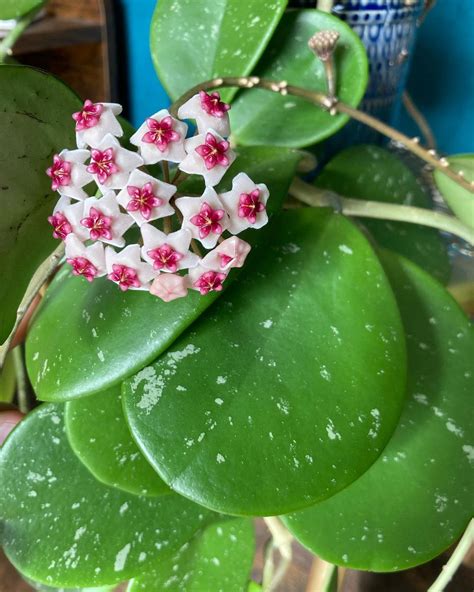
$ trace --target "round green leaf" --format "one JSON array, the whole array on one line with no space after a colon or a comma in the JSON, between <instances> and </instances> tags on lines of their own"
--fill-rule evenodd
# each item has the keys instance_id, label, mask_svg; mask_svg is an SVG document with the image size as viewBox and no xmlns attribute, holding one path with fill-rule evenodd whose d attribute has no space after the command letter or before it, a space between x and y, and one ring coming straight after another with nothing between
<instances>
[{"instance_id":1,"label":"round green leaf","mask_svg":"<svg viewBox=\"0 0 474 592\"><path fill-rule=\"evenodd\" d=\"M337 95L341 100L356 107L364 95L368 78L368 65L365 49L356 33L337 17L315 10L296 10L285 13L265 53L254 72L258 76L278 81L284 80L291 84L322 92L327 92L323 63L307 48L307 42L315 32L328 29L338 31L340 38L335 53L335 67L337 74ZM337 132L349 120L345 114L335 116L303 99L259 89L244 90L237 96L230 113L233 135L238 144L249 145L272 144L283 146L302 147L319 142Z\"/></svg>"},{"instance_id":2,"label":"round green leaf","mask_svg":"<svg viewBox=\"0 0 474 592\"><path fill-rule=\"evenodd\" d=\"M399 314L393 296L378 260L363 235L348 220L327 210L299 209L278 216L267 229L268 244L256 250L246 270L225 296L163 356L123 384L125 414L137 443L165 481L177 492L206 506L232 514L268 516L293 510L334 494L357 478L379 455L397 423L404 393L405 353Z\"/></svg>"},{"instance_id":3,"label":"round green leaf","mask_svg":"<svg viewBox=\"0 0 474 592\"><path fill-rule=\"evenodd\" d=\"M120 387L117 386L98 394L66 403L65 423L69 442L73 450L83 463L99 481L137 495L162 495L170 491L145 459L133 440L123 415L121 400Z\"/></svg>"},{"instance_id":4,"label":"round green leaf","mask_svg":"<svg viewBox=\"0 0 474 592\"><path fill-rule=\"evenodd\" d=\"M398 301L407 336L408 358L408 397L396 432L376 463L353 484L332 498L303 511L282 518L290 531L307 547L330 562L358 569L374 571L392 571L406 569L428 561L453 543L468 523L472 510L472 463L474 459L472 412L474 334L464 314L446 291L432 278L407 260L387 254L383 260Z\"/></svg>"},{"instance_id":5,"label":"round green leaf","mask_svg":"<svg viewBox=\"0 0 474 592\"><path fill-rule=\"evenodd\" d=\"M434 176L436 184L444 199L459 219L469 226L474 228L474 193L463 188L456 182L448 177L441 171L435 169ZM462 171L466 180L474 182L474 154L465 154L449 157L449 163L451 168L458 172Z\"/></svg>"},{"instance_id":6,"label":"round green leaf","mask_svg":"<svg viewBox=\"0 0 474 592\"><path fill-rule=\"evenodd\" d=\"M237 76L249 74L268 43L274 30L277 25L286 6L288 0L274 0L270 3L259 0L205 0L181 0L177 3L173 0L159 0L153 18L151 28L151 52L155 67L162 83L171 97L175 100L196 84L218 76ZM224 91L223 95L227 100L235 91Z\"/></svg>"},{"instance_id":7,"label":"round green leaf","mask_svg":"<svg viewBox=\"0 0 474 592\"><path fill-rule=\"evenodd\" d=\"M40 407L25 418L9 436L0 451L0 519L2 523L1 542L11 562L27 577L44 584L61 587L99 586L125 580L154 565L163 551L178 549L212 518L209 512L179 496L171 495L155 498L134 496L103 485L95 479L77 458L69 446L64 428L63 407L57 404L48 404Z\"/></svg>"},{"instance_id":8,"label":"round green leaf","mask_svg":"<svg viewBox=\"0 0 474 592\"><path fill-rule=\"evenodd\" d=\"M0 20L18 19L24 15L34 10L38 9L45 4L46 0L1 0L0 5ZM4 88L2 85L2 92Z\"/></svg>"},{"instance_id":9,"label":"round green leaf","mask_svg":"<svg viewBox=\"0 0 474 592\"><path fill-rule=\"evenodd\" d=\"M28 578L24 578L27 583L38 592L113 592L115 586L108 586L80 588L59 588L39 583L32 580Z\"/></svg>"},{"instance_id":10,"label":"round green leaf","mask_svg":"<svg viewBox=\"0 0 474 592\"><path fill-rule=\"evenodd\" d=\"M74 277L66 267L58 275L49 288L29 333L26 345L27 369L37 395L41 400L60 401L72 399L107 389L141 368L170 346L179 334L195 320L217 297L215 292L203 298L194 290L185 298L165 303L145 292L138 291L123 293L113 283L102 278L90 284L85 280ZM243 170L256 182L266 183L270 190L269 211L277 211L285 197L300 156L297 151L268 147L239 150L239 157L220 187L229 189L234 175ZM249 242L259 242L262 233L250 231L246 238ZM231 273L228 282L236 275Z\"/></svg>"},{"instance_id":11,"label":"round green leaf","mask_svg":"<svg viewBox=\"0 0 474 592\"><path fill-rule=\"evenodd\" d=\"M59 196L51 191L50 180L45 173L54 153L63 147L75 144L74 127L71 115L80 105L79 99L67 86L53 76L25 66L1 65L0 72L0 135L4 140L0 144L0 205L2 212L0 219L0 337L0 343L4 342L13 327L18 305L34 272L39 265L54 249L57 243L52 237L51 228L46 220Z\"/></svg>"},{"instance_id":12,"label":"round green leaf","mask_svg":"<svg viewBox=\"0 0 474 592\"><path fill-rule=\"evenodd\" d=\"M255 546L254 527L249 519L237 519L212 525L196 535L190 543L186 543L176 554L160 560L154 571L135 578L129 585L128 592L161 592L165 590L172 592L218 592L244 592L248 581L254 558Z\"/></svg>"},{"instance_id":13,"label":"round green leaf","mask_svg":"<svg viewBox=\"0 0 474 592\"><path fill-rule=\"evenodd\" d=\"M358 199L394 203L429 208L431 204L430 197L420 181L413 173L397 156L378 146L361 145L349 148L340 153L328 163L314 183L319 187L328 189L345 196ZM446 246L439 232L431 228L415 224L369 219L364 219L364 223L379 244L409 258L445 284L448 280L451 272Z\"/></svg>"},{"instance_id":14,"label":"round green leaf","mask_svg":"<svg viewBox=\"0 0 474 592\"><path fill-rule=\"evenodd\" d=\"M14 355L12 351L9 351L6 357L3 365L0 369L0 402L11 403L14 399L16 387L16 376Z\"/></svg>"}]
</instances>

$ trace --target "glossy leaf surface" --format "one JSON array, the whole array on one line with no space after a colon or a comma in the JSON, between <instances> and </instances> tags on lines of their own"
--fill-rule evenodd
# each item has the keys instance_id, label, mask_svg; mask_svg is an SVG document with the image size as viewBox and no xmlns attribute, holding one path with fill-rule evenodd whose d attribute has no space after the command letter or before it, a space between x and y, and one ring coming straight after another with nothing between
<instances>
[{"instance_id":1,"label":"glossy leaf surface","mask_svg":"<svg viewBox=\"0 0 474 592\"><path fill-rule=\"evenodd\" d=\"M301 512L283 518L288 528L303 544L328 561L351 568L373 571L392 571L404 569L426 562L450 546L461 534L471 517L474 449L472 445L472 361L474 357L474 335L466 317L446 291L427 274L407 260L387 254L383 259L400 307L407 337L408 357L408 381L407 400L396 432L376 463L353 484L330 499Z\"/></svg>"},{"instance_id":2,"label":"glossy leaf surface","mask_svg":"<svg viewBox=\"0 0 474 592\"><path fill-rule=\"evenodd\" d=\"M380 147L366 145L348 148L339 154L328 163L316 180L315 185L351 198L400 204L426 208L430 206L429 194L411 170L392 153ZM450 276L450 266L445 243L439 233L434 229L415 224L371 219L364 219L364 223L379 244L409 258L443 282L447 282Z\"/></svg>"},{"instance_id":3,"label":"glossy leaf surface","mask_svg":"<svg viewBox=\"0 0 474 592\"><path fill-rule=\"evenodd\" d=\"M0 5L0 20L18 19L29 12L38 8L45 4L46 0L1 0Z\"/></svg>"},{"instance_id":4,"label":"glossy leaf surface","mask_svg":"<svg viewBox=\"0 0 474 592\"><path fill-rule=\"evenodd\" d=\"M142 455L132 438L122 410L120 387L117 386L101 393L66 403L66 427L69 443L78 457L97 479L103 483L137 495L162 495L170 491Z\"/></svg>"},{"instance_id":5,"label":"glossy leaf surface","mask_svg":"<svg viewBox=\"0 0 474 592\"><path fill-rule=\"evenodd\" d=\"M216 291L203 298L193 289L186 298L166 303L145 292L121 292L113 283L102 278L91 284L81 278L73 277L67 269L63 269L50 287L30 331L26 346L27 368L38 398L45 400L68 400L103 390L118 383L124 378L137 371L172 344L179 334L195 320L216 299ZM297 151L268 147L240 150L238 159L220 186L224 189L229 189L234 175L243 170L256 182L265 182L270 189L269 212L278 210L286 194L300 156ZM261 232L250 231L246 238L251 242L260 240Z\"/></svg>"},{"instance_id":6,"label":"glossy leaf surface","mask_svg":"<svg viewBox=\"0 0 474 592\"><path fill-rule=\"evenodd\" d=\"M53 76L29 67L3 64L0 68L0 137L4 138L0 145L0 205L2 212L0 220L0 343L4 342L13 326L20 301L35 270L57 245L47 220L58 198L57 194L51 191L50 180L45 173L54 153L59 152L64 146L75 146L74 125L70 115L81 105L79 99L67 86Z\"/></svg>"},{"instance_id":7,"label":"glossy leaf surface","mask_svg":"<svg viewBox=\"0 0 474 592\"><path fill-rule=\"evenodd\" d=\"M405 354L401 325L395 301L381 267L365 238L349 221L326 210L302 209L281 213L267 229L267 243L255 252L247 270L215 306L153 365L146 368L124 383L123 393L126 415L137 443L165 481L176 491L210 508L234 514L267 516L310 505L312 501L330 496L357 478L377 458L397 423L404 393Z\"/></svg>"},{"instance_id":8,"label":"glossy leaf surface","mask_svg":"<svg viewBox=\"0 0 474 592\"><path fill-rule=\"evenodd\" d=\"M365 50L358 36L340 18L315 10L293 10L285 13L265 53L254 72L258 76L277 81L284 81L307 89L327 93L323 63L308 49L307 42L315 32L330 29L338 32L340 37L335 53L335 60L337 75L337 95L342 101L355 106L360 102L366 89L368 68ZM348 121L345 115L331 116L327 111L300 98L259 89L243 90L235 99L230 114L233 135L239 144L248 145L273 144L283 146L301 147L311 145L332 135Z\"/></svg>"},{"instance_id":9,"label":"glossy leaf surface","mask_svg":"<svg viewBox=\"0 0 474 592\"><path fill-rule=\"evenodd\" d=\"M474 229L474 193L465 189L453 180L446 176L443 172L436 170L434 173L435 182L444 199L459 219ZM448 159L451 167L458 172L462 171L466 180L474 182L474 154L461 155L453 156Z\"/></svg>"},{"instance_id":10,"label":"glossy leaf surface","mask_svg":"<svg viewBox=\"0 0 474 592\"><path fill-rule=\"evenodd\" d=\"M70 447L64 430L63 407L56 403L42 406L28 415L9 436L0 452L0 519L2 523L1 542L10 560L25 576L39 582L59 587L97 586L122 581L134 576L157 562L161 552L178 549L211 519L211 514L206 510L176 495L154 498L134 496L103 485L95 479L76 457Z\"/></svg>"},{"instance_id":11,"label":"glossy leaf surface","mask_svg":"<svg viewBox=\"0 0 474 592\"><path fill-rule=\"evenodd\" d=\"M235 519L209 526L189 543L185 544L176 554L160 561L154 571L136 578L129 585L128 592L161 592L165 590L172 592L202 592L207 591L244 592L248 581L254 558L255 540L253 524L249 519Z\"/></svg>"},{"instance_id":12,"label":"glossy leaf surface","mask_svg":"<svg viewBox=\"0 0 474 592\"><path fill-rule=\"evenodd\" d=\"M217 77L230 76L237 76L249 74L267 45L276 26L287 4L287 0L274 0L262 2L261 0L208 0L181 0L177 3L173 0L159 0L153 17L151 29L151 53L159 78L169 94L174 100L198 83ZM235 91L223 91L223 96L228 99Z\"/></svg>"}]
</instances>

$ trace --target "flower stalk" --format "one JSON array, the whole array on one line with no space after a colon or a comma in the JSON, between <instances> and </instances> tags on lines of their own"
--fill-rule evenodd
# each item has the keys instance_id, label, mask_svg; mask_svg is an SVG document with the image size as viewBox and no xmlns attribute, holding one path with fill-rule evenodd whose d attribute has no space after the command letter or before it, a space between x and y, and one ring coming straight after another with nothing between
<instances>
[{"instance_id":1,"label":"flower stalk","mask_svg":"<svg viewBox=\"0 0 474 592\"><path fill-rule=\"evenodd\" d=\"M12 48L28 26L30 25L42 7L39 6L22 16L11 30L0 43L0 64L5 62L8 56L12 55Z\"/></svg>"}]
</instances>

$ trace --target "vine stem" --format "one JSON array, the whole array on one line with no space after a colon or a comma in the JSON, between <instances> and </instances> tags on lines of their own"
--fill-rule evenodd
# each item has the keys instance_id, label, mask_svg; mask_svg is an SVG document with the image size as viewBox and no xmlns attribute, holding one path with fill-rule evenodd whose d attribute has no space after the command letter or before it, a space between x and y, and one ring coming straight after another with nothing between
<instances>
[{"instance_id":1,"label":"vine stem","mask_svg":"<svg viewBox=\"0 0 474 592\"><path fill-rule=\"evenodd\" d=\"M313 207L331 207L348 216L371 218L405 222L427 226L451 233L474 245L474 230L464 224L456 218L442 213L422 208L382 202L360 200L338 195L333 192L321 189L308 184L295 177L290 187L290 194L297 199Z\"/></svg>"},{"instance_id":2,"label":"vine stem","mask_svg":"<svg viewBox=\"0 0 474 592\"><path fill-rule=\"evenodd\" d=\"M22 345L20 344L13 349L12 352L16 377L17 383L17 391L18 407L21 412L25 414L29 411L26 372L24 364L23 351Z\"/></svg>"},{"instance_id":3,"label":"vine stem","mask_svg":"<svg viewBox=\"0 0 474 592\"><path fill-rule=\"evenodd\" d=\"M333 7L334 1L335 0L317 0L317 6L316 4L317 9L324 12L331 13Z\"/></svg>"},{"instance_id":4,"label":"vine stem","mask_svg":"<svg viewBox=\"0 0 474 592\"><path fill-rule=\"evenodd\" d=\"M443 592L448 584L452 579L460 564L474 542L474 519L472 519L453 553L446 564L443 568L441 573L428 590L428 592Z\"/></svg>"},{"instance_id":5,"label":"vine stem","mask_svg":"<svg viewBox=\"0 0 474 592\"><path fill-rule=\"evenodd\" d=\"M373 117L321 92L313 91L289 84L285 81L273 81L254 76L247 77L233 77L217 78L198 84L184 94L172 104L170 111L175 117L180 106L201 90L208 90L226 87L249 88L259 88L271 91L285 96L289 94L300 97L324 109L328 110L331 114L342 113L370 127L396 142L400 143L408 150L432 167L441 171L470 192L474 193L474 184L465 179L463 175L450 168L448 160L444 158L439 158L435 153L420 146L418 138L411 138Z\"/></svg>"},{"instance_id":6,"label":"vine stem","mask_svg":"<svg viewBox=\"0 0 474 592\"><path fill-rule=\"evenodd\" d=\"M0 63L4 63L7 57L12 54L12 49L18 39L34 19L43 6L39 6L28 12L19 19L0 44Z\"/></svg>"},{"instance_id":7,"label":"vine stem","mask_svg":"<svg viewBox=\"0 0 474 592\"><path fill-rule=\"evenodd\" d=\"M292 547L293 537L277 517L265 517L264 520L272 536L272 549L270 549L268 560L270 563L271 570L264 569L264 575L263 588L264 592L271 592L275 590L285 575L292 561ZM281 559L275 572L273 572L273 559L272 555L273 549L277 549L280 553Z\"/></svg>"},{"instance_id":8,"label":"vine stem","mask_svg":"<svg viewBox=\"0 0 474 592\"><path fill-rule=\"evenodd\" d=\"M408 114L416 124L425 139L427 147L431 150L436 150L436 143L434 135L429 125L427 120L423 114L418 108L414 102L410 94L406 91L405 91L402 96L403 105Z\"/></svg>"}]
</instances>

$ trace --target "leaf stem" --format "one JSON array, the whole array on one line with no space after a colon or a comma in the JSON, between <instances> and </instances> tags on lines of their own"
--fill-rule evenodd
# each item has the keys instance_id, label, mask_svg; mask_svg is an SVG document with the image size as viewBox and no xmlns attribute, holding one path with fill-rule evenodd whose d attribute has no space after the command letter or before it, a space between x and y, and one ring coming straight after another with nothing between
<instances>
[{"instance_id":1,"label":"leaf stem","mask_svg":"<svg viewBox=\"0 0 474 592\"><path fill-rule=\"evenodd\" d=\"M15 371L17 386L17 391L18 407L21 412L26 414L29 410L26 373L24 364L23 351L22 345L20 344L13 349L12 353Z\"/></svg>"},{"instance_id":2,"label":"leaf stem","mask_svg":"<svg viewBox=\"0 0 474 592\"><path fill-rule=\"evenodd\" d=\"M443 592L452 579L460 564L474 542L474 519L472 519L467 528L459 543L438 577L428 590L428 592Z\"/></svg>"},{"instance_id":3,"label":"leaf stem","mask_svg":"<svg viewBox=\"0 0 474 592\"><path fill-rule=\"evenodd\" d=\"M317 0L317 9L323 12L331 13L333 7L334 1L335 0Z\"/></svg>"},{"instance_id":4,"label":"leaf stem","mask_svg":"<svg viewBox=\"0 0 474 592\"><path fill-rule=\"evenodd\" d=\"M285 575L292 561L292 547L293 537L287 529L283 525L277 517L265 517L264 520L272 536L273 542L273 548L279 551L281 559L275 572L273 574L273 565L272 548L268 560L272 562L272 569L265 572L271 576L264 579L264 583L263 588L264 592L271 592L275 590Z\"/></svg>"},{"instance_id":5,"label":"leaf stem","mask_svg":"<svg viewBox=\"0 0 474 592\"><path fill-rule=\"evenodd\" d=\"M434 135L429 125L427 120L423 114L418 108L414 102L410 94L406 91L402 94L402 101L406 111L413 120L419 129L425 139L427 147L431 150L436 150L436 143Z\"/></svg>"},{"instance_id":6,"label":"leaf stem","mask_svg":"<svg viewBox=\"0 0 474 592\"><path fill-rule=\"evenodd\" d=\"M179 107L201 90L208 90L226 87L251 88L255 87L278 93L284 96L288 94L300 97L328 111L332 114L343 113L381 133L387 137L403 145L408 150L432 167L441 171L471 193L474 193L474 186L460 174L448 166L449 162L444 158L439 158L436 154L421 147L418 138L410 138L375 118L321 92L313 91L289 84L285 81L273 81L253 76L247 77L234 77L216 78L196 85L174 102L170 109L171 113L176 116Z\"/></svg>"},{"instance_id":7,"label":"leaf stem","mask_svg":"<svg viewBox=\"0 0 474 592\"><path fill-rule=\"evenodd\" d=\"M24 31L31 23L43 6L39 6L30 11L17 20L15 25L4 38L0 44L0 64L5 62L6 58L12 54L12 49L15 44Z\"/></svg>"},{"instance_id":8,"label":"leaf stem","mask_svg":"<svg viewBox=\"0 0 474 592\"><path fill-rule=\"evenodd\" d=\"M367 201L341 196L336 193L318 188L308 184L295 177L290 188L290 194L299 200L313 207L331 207L338 210L342 213L349 216L391 220L429 226L453 234L474 245L474 230L464 224L456 218L442 213L422 208L397 204L373 201Z\"/></svg>"}]
</instances>

